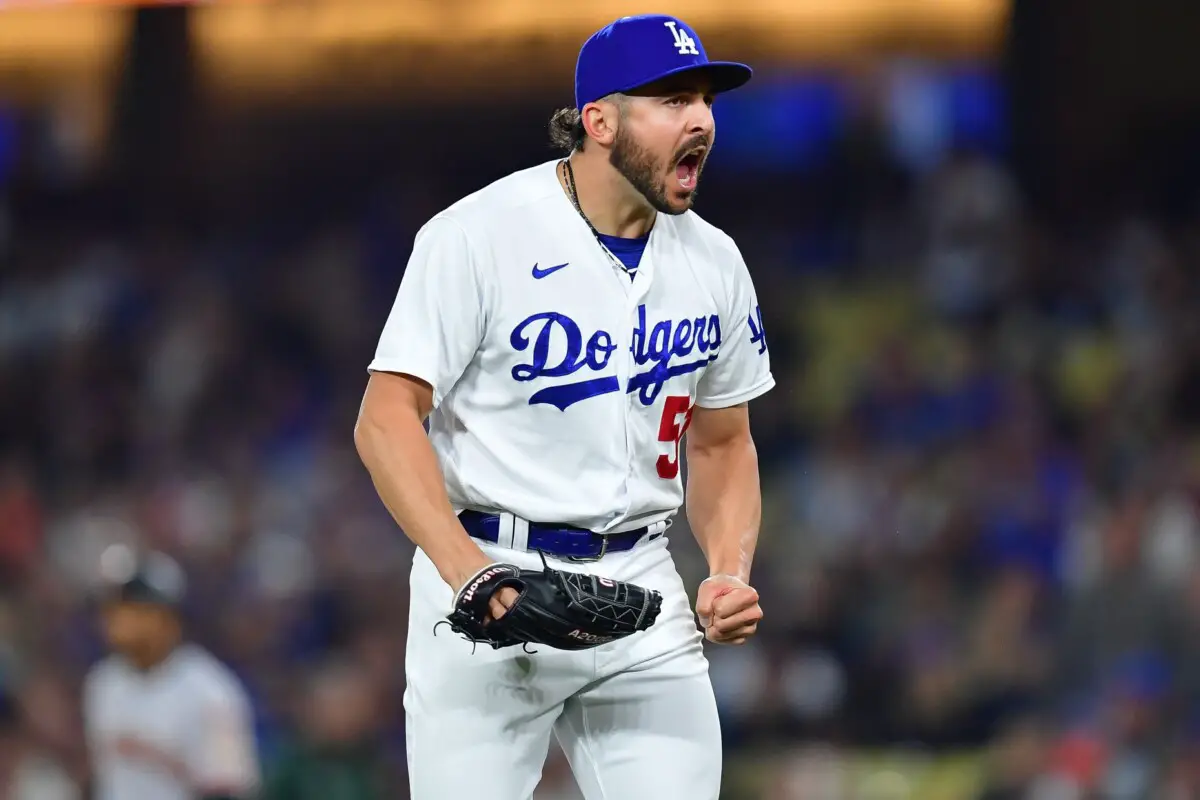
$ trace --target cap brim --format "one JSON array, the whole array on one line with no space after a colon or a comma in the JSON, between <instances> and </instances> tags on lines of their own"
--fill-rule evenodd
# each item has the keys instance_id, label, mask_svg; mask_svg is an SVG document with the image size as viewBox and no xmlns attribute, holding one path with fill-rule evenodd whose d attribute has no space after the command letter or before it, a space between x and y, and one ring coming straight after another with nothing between
<instances>
[{"instance_id":1,"label":"cap brim","mask_svg":"<svg viewBox=\"0 0 1200 800\"><path fill-rule=\"evenodd\" d=\"M712 93L719 94L736 89L746 84L753 77L753 70L747 65L735 62L719 61L711 61L704 64L683 66L657 75L651 80L640 83L636 86L627 87L623 91L629 92L674 76L693 73L708 78Z\"/></svg>"}]
</instances>

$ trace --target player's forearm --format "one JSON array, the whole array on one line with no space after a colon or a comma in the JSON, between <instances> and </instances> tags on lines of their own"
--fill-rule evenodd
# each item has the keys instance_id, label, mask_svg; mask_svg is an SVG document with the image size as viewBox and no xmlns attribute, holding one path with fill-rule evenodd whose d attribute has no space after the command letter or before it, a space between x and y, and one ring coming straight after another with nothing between
<instances>
[{"instance_id":1,"label":"player's forearm","mask_svg":"<svg viewBox=\"0 0 1200 800\"><path fill-rule=\"evenodd\" d=\"M753 440L748 434L717 445L705 447L689 444L687 448L688 474L686 508L689 525L708 562L710 575L731 575L748 583L761 521L761 497L757 454Z\"/></svg>"},{"instance_id":2,"label":"player's forearm","mask_svg":"<svg viewBox=\"0 0 1200 800\"><path fill-rule=\"evenodd\" d=\"M430 558L447 584L456 589L490 560L470 538L459 523L446 493L443 475L424 429L414 413L401 411L382 417L364 414L355 430L355 442L360 456L384 505L405 533Z\"/></svg>"}]
</instances>

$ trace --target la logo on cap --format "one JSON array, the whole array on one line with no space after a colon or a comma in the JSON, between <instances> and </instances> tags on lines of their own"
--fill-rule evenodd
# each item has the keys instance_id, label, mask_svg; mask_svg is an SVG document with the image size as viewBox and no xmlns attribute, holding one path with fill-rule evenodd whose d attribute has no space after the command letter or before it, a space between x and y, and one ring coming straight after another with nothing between
<instances>
[{"instance_id":1,"label":"la logo on cap","mask_svg":"<svg viewBox=\"0 0 1200 800\"><path fill-rule=\"evenodd\" d=\"M687 32L678 28L674 20L664 22L664 26L670 29L674 38L674 45L678 50L680 55L699 55L695 41Z\"/></svg>"}]
</instances>

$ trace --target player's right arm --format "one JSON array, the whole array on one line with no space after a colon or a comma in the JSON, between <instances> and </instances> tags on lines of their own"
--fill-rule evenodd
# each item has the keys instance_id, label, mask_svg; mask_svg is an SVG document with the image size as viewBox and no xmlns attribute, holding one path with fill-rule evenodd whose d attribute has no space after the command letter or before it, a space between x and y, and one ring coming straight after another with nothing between
<instances>
[{"instance_id":1,"label":"player's right arm","mask_svg":"<svg viewBox=\"0 0 1200 800\"><path fill-rule=\"evenodd\" d=\"M369 378L354 435L356 447L382 501L404 532L431 560L446 583L456 590L491 561L466 533L459 523L447 496L441 470L422 423L432 410L433 390L429 384L406 374L375 372Z\"/></svg>"},{"instance_id":2,"label":"player's right arm","mask_svg":"<svg viewBox=\"0 0 1200 800\"><path fill-rule=\"evenodd\" d=\"M253 713L250 700L231 677L228 683L214 684L200 700L199 715L188 752L189 766L199 800L247 800L256 796L261 783L259 756L254 730Z\"/></svg>"},{"instance_id":3,"label":"player's right arm","mask_svg":"<svg viewBox=\"0 0 1200 800\"><path fill-rule=\"evenodd\" d=\"M419 231L392 309L380 337L354 433L356 448L383 503L406 535L428 556L448 585L456 590L491 561L460 526L447 494L440 466L423 425L426 418L454 386L476 353L485 333L486 281L472 255L466 234L455 220L437 216Z\"/></svg>"}]
</instances>

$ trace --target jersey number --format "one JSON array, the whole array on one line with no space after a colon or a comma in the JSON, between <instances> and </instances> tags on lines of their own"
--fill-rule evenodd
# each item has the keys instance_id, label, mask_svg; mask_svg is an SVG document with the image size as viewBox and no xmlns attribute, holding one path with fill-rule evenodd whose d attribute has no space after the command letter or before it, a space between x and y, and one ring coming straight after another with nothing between
<instances>
[{"instance_id":1,"label":"jersey number","mask_svg":"<svg viewBox=\"0 0 1200 800\"><path fill-rule=\"evenodd\" d=\"M668 396L664 402L664 409L660 424L658 441L673 444L673 456L661 455L657 458L656 466L659 477L665 479L674 479L679 473L679 444L691 421L693 410L690 396ZM677 419L683 414L682 423Z\"/></svg>"}]
</instances>

